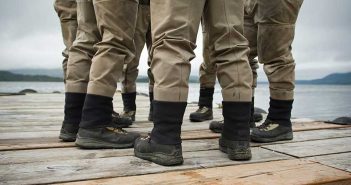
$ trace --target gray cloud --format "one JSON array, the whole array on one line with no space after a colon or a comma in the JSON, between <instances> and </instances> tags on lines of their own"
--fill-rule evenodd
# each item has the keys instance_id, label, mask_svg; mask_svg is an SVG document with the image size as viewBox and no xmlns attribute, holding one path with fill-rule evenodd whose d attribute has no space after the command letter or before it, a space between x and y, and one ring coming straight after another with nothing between
<instances>
[{"instance_id":1,"label":"gray cloud","mask_svg":"<svg viewBox=\"0 0 351 185\"><path fill-rule=\"evenodd\" d=\"M308 79L321 77L330 73L351 71L351 51L350 47L351 39L351 13L348 11L351 6L351 1L347 0L305 0L300 13L297 25L295 40L293 44L293 51L297 66L297 79ZM29 68L57 68L61 67L61 50L64 48L61 37L59 21L53 7L53 1L47 0L3 0L0 7L0 69ZM199 32L197 44L199 45L195 51L197 56L192 63L192 75L197 75L199 66L202 61L202 40L201 32ZM140 74L145 75L147 67L146 60L147 58L145 50L141 56L140 69ZM259 72L260 80L265 79L262 69Z\"/></svg>"}]
</instances>

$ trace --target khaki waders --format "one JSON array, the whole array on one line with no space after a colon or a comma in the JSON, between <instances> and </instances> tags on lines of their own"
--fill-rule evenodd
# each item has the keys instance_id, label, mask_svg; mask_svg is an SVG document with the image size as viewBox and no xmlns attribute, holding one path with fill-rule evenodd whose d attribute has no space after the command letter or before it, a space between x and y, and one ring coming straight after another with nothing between
<instances>
[{"instance_id":1,"label":"khaki waders","mask_svg":"<svg viewBox=\"0 0 351 185\"><path fill-rule=\"evenodd\" d=\"M76 37L77 27L78 26L77 21L77 13L76 9L77 5L75 0L55 0L54 5L55 10L57 13L59 17L61 25L61 28L64 44L66 48L63 50L62 54L64 58L62 65L64 74L63 78L66 83L66 77L68 57L69 56L68 51Z\"/></svg>"},{"instance_id":2,"label":"khaki waders","mask_svg":"<svg viewBox=\"0 0 351 185\"><path fill-rule=\"evenodd\" d=\"M97 50L94 46L97 42L101 41L101 38L97 25L94 7L93 0L77 0L78 26L77 34L77 38L73 44L69 52L70 57L68 62L68 66L66 87L66 91L72 93L87 93L87 88L89 81L89 75L92 63L92 59L95 54Z\"/></svg>"},{"instance_id":3,"label":"khaki waders","mask_svg":"<svg viewBox=\"0 0 351 185\"><path fill-rule=\"evenodd\" d=\"M136 52L135 53L135 57L127 66L121 82L122 86L122 93L131 93L136 92L136 78L137 80L139 70L138 69L140 58L140 56L145 45L146 44L149 53L151 46L151 25L150 10L150 6L147 2L143 3L145 0L139 2L138 11L137 21L134 38L135 48ZM152 92L153 87L153 83L151 80L150 85L150 92ZM148 57L148 65L152 64L151 63L150 57Z\"/></svg>"}]
</instances>

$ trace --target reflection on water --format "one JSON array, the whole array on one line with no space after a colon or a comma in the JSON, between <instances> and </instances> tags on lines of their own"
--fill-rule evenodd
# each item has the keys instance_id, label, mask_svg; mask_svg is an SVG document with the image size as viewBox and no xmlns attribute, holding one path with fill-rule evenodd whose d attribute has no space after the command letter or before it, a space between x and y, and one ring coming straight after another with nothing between
<instances>
[{"instance_id":1,"label":"reflection on water","mask_svg":"<svg viewBox=\"0 0 351 185\"><path fill-rule=\"evenodd\" d=\"M336 85L297 85L296 88L294 107L292 116L300 118L310 118L320 120L330 120L342 116L351 116L351 85L342 86ZM40 93L51 93L54 91L64 92L64 85L60 82L0 82L0 92L17 92L28 88L36 90ZM268 84L258 84L258 88L256 89L255 102L255 106L268 110L269 100L269 93ZM199 89L199 84L189 84L189 97L188 102L193 102L198 101ZM219 85L216 85L216 88L214 96L214 104L220 103L222 99ZM138 91L146 93L148 92L148 87L147 83L138 83L137 86Z\"/></svg>"}]
</instances>

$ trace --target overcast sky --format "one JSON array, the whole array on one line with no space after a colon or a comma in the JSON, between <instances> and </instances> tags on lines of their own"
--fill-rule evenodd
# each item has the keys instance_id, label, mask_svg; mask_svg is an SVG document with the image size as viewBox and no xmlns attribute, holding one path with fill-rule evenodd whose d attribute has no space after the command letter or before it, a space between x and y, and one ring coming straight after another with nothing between
<instances>
[{"instance_id":1,"label":"overcast sky","mask_svg":"<svg viewBox=\"0 0 351 185\"><path fill-rule=\"evenodd\" d=\"M351 0L305 0L299 16L295 38L293 45L293 52L297 65L297 79L310 79L322 77L330 73L341 72L351 72L351 66L351 4ZM61 52L64 47L62 40L60 29L59 20L53 8L53 0L2 0L0 8L0 70L24 68L60 68L62 59ZM197 75L199 66L202 60L201 54L202 42L200 33L198 37L196 53L197 57L192 62L192 75ZM146 75L146 53L144 50L140 63L140 74ZM261 66L260 71L260 81L265 79Z\"/></svg>"}]
</instances>

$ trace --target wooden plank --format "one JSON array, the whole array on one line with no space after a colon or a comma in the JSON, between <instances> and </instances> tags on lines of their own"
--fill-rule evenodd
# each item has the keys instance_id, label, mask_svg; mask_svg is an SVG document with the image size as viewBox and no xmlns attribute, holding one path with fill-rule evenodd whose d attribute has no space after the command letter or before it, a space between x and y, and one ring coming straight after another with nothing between
<instances>
[{"instance_id":1,"label":"wooden plank","mask_svg":"<svg viewBox=\"0 0 351 185\"><path fill-rule=\"evenodd\" d=\"M340 128L350 128L351 126L349 125L343 125L329 124L324 122L316 121L314 122L294 122L293 125L293 131L298 131L315 130L329 129Z\"/></svg>"},{"instance_id":2,"label":"wooden plank","mask_svg":"<svg viewBox=\"0 0 351 185\"><path fill-rule=\"evenodd\" d=\"M104 158L109 157L132 156L134 155L133 149L127 149L121 150L115 149L93 150L85 150L74 147L74 143L69 143L71 147L69 148L60 148L42 149L26 150L6 151L0 152L0 165L12 164L25 163L38 162L42 162L56 160L64 160L83 159ZM183 141L182 146L183 152L206 151L211 150L218 149L218 139L212 139L210 140L191 140Z\"/></svg>"},{"instance_id":3,"label":"wooden plank","mask_svg":"<svg viewBox=\"0 0 351 185\"><path fill-rule=\"evenodd\" d=\"M20 131L26 132L47 131L52 131L54 130L59 131L61 127L62 121L62 120L53 121L49 122L31 122L33 123L20 122L20 120L15 121L17 122L7 123L1 123L0 126L0 133L13 132L22 132ZM147 115L145 115L143 119L145 120L138 119L140 120L135 121L131 127L129 127L129 130L134 131L140 131L144 132L148 131L153 127L153 123L147 120ZM209 125L210 121L207 121L198 123L194 123L187 120L185 120L182 126L182 130L208 130ZM145 131L140 128L147 128ZM140 129L142 130L137 130Z\"/></svg>"},{"instance_id":4,"label":"wooden plank","mask_svg":"<svg viewBox=\"0 0 351 185\"><path fill-rule=\"evenodd\" d=\"M334 154L330 155L319 156L308 158L308 159L313 161L318 162L325 165L340 169L351 173L351 152L347 152L349 153Z\"/></svg>"},{"instance_id":5,"label":"wooden plank","mask_svg":"<svg viewBox=\"0 0 351 185\"><path fill-rule=\"evenodd\" d=\"M344 138L339 138L323 140L310 141L295 143L289 143L263 146L261 147L274 151L286 154L297 157L306 157L320 155L332 154L346 152L351 152L351 137L346 137Z\"/></svg>"},{"instance_id":6,"label":"wooden plank","mask_svg":"<svg viewBox=\"0 0 351 185\"><path fill-rule=\"evenodd\" d=\"M132 156L118 157L112 157L93 159L67 160L57 160L46 162L29 163L8 165L1 165L0 171L2 183L7 184L28 184L51 183L69 182L72 181L102 178L126 176L164 172L178 170L192 169L208 167L215 167L229 165L236 165L250 163L264 162L277 160L290 159L290 157L285 155L273 152L260 148L252 148L253 156L252 160L243 162L237 161L232 161L228 159L227 155L217 150L194 152L184 152L183 155L185 160L183 165L174 167L164 167Z\"/></svg>"},{"instance_id":7,"label":"wooden plank","mask_svg":"<svg viewBox=\"0 0 351 185\"><path fill-rule=\"evenodd\" d=\"M44 131L46 132L40 131L26 131L12 132L8 132L4 131L0 136L0 140L5 139L22 139L37 138L39 135L41 138L46 137L55 137L58 135L57 131ZM316 130L324 129L345 128L351 128L351 126L349 125L342 125L328 124L321 122L313 122L308 124L302 123L297 123L293 125L293 130L295 131ZM193 127L193 126L199 131L196 131L200 138L212 138L220 136L208 130L208 127L206 123L202 123L197 125L198 126L194 126L195 124L189 122L189 127ZM150 132L152 123L150 122L144 122L146 128L144 130L142 129L138 129L141 132ZM184 135L185 139L191 136ZM131 129L133 131L137 131L137 129ZM187 123L183 124L187 126ZM202 130L201 129L201 128L206 128ZM40 119L44 119L44 117ZM134 125L138 125L137 123Z\"/></svg>"},{"instance_id":8,"label":"wooden plank","mask_svg":"<svg viewBox=\"0 0 351 185\"><path fill-rule=\"evenodd\" d=\"M346 182L351 183L351 174L309 161L303 160L284 160L282 161L278 161L253 164L249 164L234 166L219 167L206 169L189 170L137 176L122 177L96 180L68 183L64 185L91 185L95 184L104 185L115 184L124 185L164 184L173 185L182 184L224 184L253 184L257 185L272 184L320 184Z\"/></svg>"},{"instance_id":9,"label":"wooden plank","mask_svg":"<svg viewBox=\"0 0 351 185\"><path fill-rule=\"evenodd\" d=\"M69 147L73 147L75 146L74 143L70 142L61 142L57 139L59 138L45 138L45 140L41 139L19 140L1 140L0 143L0 151L4 151L21 150L39 149L50 148L58 148Z\"/></svg>"},{"instance_id":10,"label":"wooden plank","mask_svg":"<svg viewBox=\"0 0 351 185\"><path fill-rule=\"evenodd\" d=\"M58 121L54 123L56 124L45 125L47 124L28 125L16 126L13 125L9 126L0 126L0 133L21 132L28 132L49 131L55 131L59 132L61 128L62 121L60 122ZM153 126L153 123L148 121L142 122L144 121L136 121L133 125L126 129L129 131L136 131L147 132L151 130ZM192 124L186 124L188 123L183 124L182 129L183 131L194 130L207 130L208 128L208 122L201 122L203 123L196 124L190 123Z\"/></svg>"},{"instance_id":11,"label":"wooden plank","mask_svg":"<svg viewBox=\"0 0 351 185\"><path fill-rule=\"evenodd\" d=\"M71 159L88 159L95 158L112 157L133 155L133 149L121 150L81 150L74 147L74 143L70 143L58 142L58 140L54 140L49 143L43 143L47 146L39 146L43 142L42 140L34 143L34 150L29 150L30 148L28 146L27 150L18 150L19 148L12 148L16 151L6 151L0 152L0 165L7 164L12 164L34 162L46 161L50 161L56 159L66 160ZM337 135L341 136L346 135L350 136L350 132L341 129L339 130L324 130L329 132L318 133L317 131L306 131L298 133L298 136L291 142L300 142L319 139L326 139ZM200 140L183 140L183 152L197 151L218 150L218 139L204 139ZM258 146L261 144L255 143L251 143L251 146ZM42 147L48 149L35 149Z\"/></svg>"},{"instance_id":12,"label":"wooden plank","mask_svg":"<svg viewBox=\"0 0 351 185\"><path fill-rule=\"evenodd\" d=\"M0 151L14 150L27 149L33 149L63 147L74 147L74 143L69 143L61 142L58 138L58 132L56 132L56 137L40 138L14 139L6 139L0 140ZM255 146L268 145L280 143L300 142L303 141L318 140L325 139L346 137L350 137L351 133L350 128L345 128L341 129L334 129L318 130L295 132L293 141L284 141L273 143L253 143L250 145ZM218 138L219 134L215 134L211 132L212 136L208 135L209 131L205 130L206 131L186 131L182 133L183 140L187 140L194 139L202 140L207 138L211 138L215 139Z\"/></svg>"}]
</instances>

